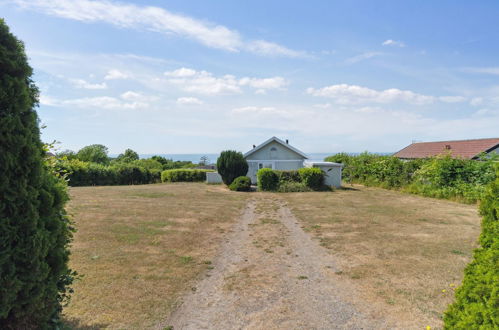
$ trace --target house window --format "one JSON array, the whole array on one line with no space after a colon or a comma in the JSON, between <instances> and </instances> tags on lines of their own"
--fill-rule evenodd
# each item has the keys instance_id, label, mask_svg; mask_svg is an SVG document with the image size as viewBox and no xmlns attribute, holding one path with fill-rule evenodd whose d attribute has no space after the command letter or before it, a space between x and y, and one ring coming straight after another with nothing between
<instances>
[{"instance_id":1,"label":"house window","mask_svg":"<svg viewBox=\"0 0 499 330\"><path fill-rule=\"evenodd\" d=\"M259 169L262 169L263 168L263 164L261 163L259 163Z\"/></svg>"}]
</instances>

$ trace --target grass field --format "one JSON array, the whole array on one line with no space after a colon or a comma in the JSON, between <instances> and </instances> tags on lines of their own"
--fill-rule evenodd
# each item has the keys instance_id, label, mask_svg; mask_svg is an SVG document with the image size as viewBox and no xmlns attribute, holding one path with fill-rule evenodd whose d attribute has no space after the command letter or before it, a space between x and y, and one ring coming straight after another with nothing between
<instances>
[{"instance_id":1,"label":"grass field","mask_svg":"<svg viewBox=\"0 0 499 330\"><path fill-rule=\"evenodd\" d=\"M401 323L425 325L441 325L440 317L454 296L454 290L462 279L464 267L469 261L480 230L480 221L476 205L466 205L448 201L421 197L377 188L371 188L358 185L345 190L338 190L332 193L304 193L282 194L297 217L301 219L303 228L320 240L320 244L337 256L340 268L336 275L354 282L363 299L379 308L385 314L395 318Z\"/></svg>"},{"instance_id":2,"label":"grass field","mask_svg":"<svg viewBox=\"0 0 499 330\"><path fill-rule=\"evenodd\" d=\"M208 267L223 234L229 229L244 205L247 194L230 192L222 187L195 183L191 184L168 184L104 187L82 187L70 189L71 199L69 208L78 229L72 246L71 267L84 276L74 284L75 293L70 305L64 309L65 320L76 328L148 328L165 318L171 310L179 293L189 290L191 281Z\"/></svg>"},{"instance_id":3,"label":"grass field","mask_svg":"<svg viewBox=\"0 0 499 330\"><path fill-rule=\"evenodd\" d=\"M377 307L382 315L389 315L411 324L439 326L441 313L453 298L453 290L461 281L464 266L468 263L480 229L480 219L474 206L404 194L398 192L360 186L332 192L314 192L281 194L232 192L221 186L196 183L131 186L70 188L71 200L69 208L78 229L72 248L71 267L84 276L74 286L75 291L70 306L64 309L65 320L77 329L109 328L148 328L165 320L174 307L178 297L195 286L195 281L211 264L222 239L240 214L247 200L253 197L267 198L270 203L284 200L300 220L303 229L318 239L321 245L336 257L340 271L333 275L339 279L352 282L362 300Z\"/></svg>"}]
</instances>

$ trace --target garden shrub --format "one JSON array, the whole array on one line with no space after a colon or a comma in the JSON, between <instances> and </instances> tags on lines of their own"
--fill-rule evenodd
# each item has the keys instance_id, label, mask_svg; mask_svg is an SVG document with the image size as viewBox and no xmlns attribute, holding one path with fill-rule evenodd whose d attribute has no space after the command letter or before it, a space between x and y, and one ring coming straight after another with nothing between
<instances>
[{"instance_id":1,"label":"garden shrub","mask_svg":"<svg viewBox=\"0 0 499 330\"><path fill-rule=\"evenodd\" d=\"M482 231L479 239L480 247L474 251L473 260L465 269L465 273L462 285L456 291L456 301L450 305L444 316L444 329L499 329L499 323L499 166L496 166L496 180L487 189L481 202L480 211L482 217Z\"/></svg>"},{"instance_id":2,"label":"garden shrub","mask_svg":"<svg viewBox=\"0 0 499 330\"><path fill-rule=\"evenodd\" d=\"M213 170L209 170L187 169L175 169L171 170L166 170L161 173L161 182L197 182L206 180L206 172L213 172Z\"/></svg>"},{"instance_id":3,"label":"garden shrub","mask_svg":"<svg viewBox=\"0 0 499 330\"><path fill-rule=\"evenodd\" d=\"M302 183L309 188L313 190L320 190L323 188L324 184L324 174L321 169L317 168L302 168L298 170L298 172L301 178Z\"/></svg>"},{"instance_id":4,"label":"garden shrub","mask_svg":"<svg viewBox=\"0 0 499 330\"><path fill-rule=\"evenodd\" d=\"M51 329L59 327L59 318L63 305L69 297L74 274L68 267L69 251L68 246L72 237L72 227L64 207L69 198L66 190L67 186L62 178L56 176L50 163L43 159L48 156L40 139L39 121L35 108L38 102L38 90L31 79L32 69L28 63L22 42L12 35L3 19L0 19L0 216L0 329Z\"/></svg>"},{"instance_id":5,"label":"garden shrub","mask_svg":"<svg viewBox=\"0 0 499 330\"><path fill-rule=\"evenodd\" d=\"M251 180L249 177L245 176L241 176L237 178L229 185L229 189L233 191L250 191L251 189Z\"/></svg>"},{"instance_id":6,"label":"garden shrub","mask_svg":"<svg viewBox=\"0 0 499 330\"><path fill-rule=\"evenodd\" d=\"M313 190L311 189L302 182L290 181L282 181L279 183L278 192L286 193L289 192L308 192Z\"/></svg>"},{"instance_id":7,"label":"garden shrub","mask_svg":"<svg viewBox=\"0 0 499 330\"><path fill-rule=\"evenodd\" d=\"M281 184L284 182L293 182L298 183L302 181L299 173L298 170L274 170L274 171L277 175Z\"/></svg>"},{"instance_id":8,"label":"garden shrub","mask_svg":"<svg viewBox=\"0 0 499 330\"><path fill-rule=\"evenodd\" d=\"M236 151L228 150L222 152L217 160L217 169L222 178L222 180L226 185L230 185L235 178L246 175L248 171L248 164L244 157L242 153Z\"/></svg>"},{"instance_id":9,"label":"garden shrub","mask_svg":"<svg viewBox=\"0 0 499 330\"><path fill-rule=\"evenodd\" d=\"M264 168L257 171L257 183L259 190L266 191L275 191L278 189L279 185L279 178L276 172L269 168Z\"/></svg>"}]
</instances>

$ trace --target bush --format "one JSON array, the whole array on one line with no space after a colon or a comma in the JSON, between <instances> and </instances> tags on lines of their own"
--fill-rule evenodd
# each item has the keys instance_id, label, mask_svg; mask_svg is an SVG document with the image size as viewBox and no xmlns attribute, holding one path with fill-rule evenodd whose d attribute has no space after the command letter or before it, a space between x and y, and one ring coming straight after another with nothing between
<instances>
[{"instance_id":1,"label":"bush","mask_svg":"<svg viewBox=\"0 0 499 330\"><path fill-rule=\"evenodd\" d=\"M222 152L217 160L217 169L222 178L222 180L226 185L230 185L235 178L246 175L248 171L248 164L241 153L239 152L229 150Z\"/></svg>"},{"instance_id":2,"label":"bush","mask_svg":"<svg viewBox=\"0 0 499 330\"><path fill-rule=\"evenodd\" d=\"M299 172L296 170L282 171L284 170L274 170L274 171L277 175L279 179L280 185L284 182L292 182L299 183L302 181Z\"/></svg>"},{"instance_id":3,"label":"bush","mask_svg":"<svg viewBox=\"0 0 499 330\"><path fill-rule=\"evenodd\" d=\"M321 169L317 168L302 168L298 170L302 183L307 187L313 190L319 190L323 189L324 183L324 174Z\"/></svg>"},{"instance_id":4,"label":"bush","mask_svg":"<svg viewBox=\"0 0 499 330\"><path fill-rule=\"evenodd\" d=\"M444 329L499 329L499 323L499 210L499 166L496 166L497 179L488 188L480 206L480 212L483 217L482 222L482 231L479 240L481 246L474 251L473 261L465 269L465 274L462 285L456 291L456 301L448 309L444 316Z\"/></svg>"},{"instance_id":5,"label":"bush","mask_svg":"<svg viewBox=\"0 0 499 330\"><path fill-rule=\"evenodd\" d=\"M108 148L103 145L98 144L94 144L81 148L76 155L77 158L82 161L89 162L104 164L109 164L108 152Z\"/></svg>"},{"instance_id":6,"label":"bush","mask_svg":"<svg viewBox=\"0 0 499 330\"><path fill-rule=\"evenodd\" d=\"M249 177L245 176L241 176L237 178L229 185L229 189L233 191L250 191L251 189L251 180Z\"/></svg>"},{"instance_id":7,"label":"bush","mask_svg":"<svg viewBox=\"0 0 499 330\"><path fill-rule=\"evenodd\" d=\"M72 236L72 228L64 207L69 198L64 180L55 176L50 163L43 158L47 156L41 141L37 115L35 108L38 102L38 90L31 79L33 69L28 65L23 44L9 32L7 25L0 18L0 166L1 170L0 185L0 329L47 329L58 328L59 318L63 305L68 299L74 274L68 267L69 251L68 246Z\"/></svg>"},{"instance_id":8,"label":"bush","mask_svg":"<svg viewBox=\"0 0 499 330\"><path fill-rule=\"evenodd\" d=\"M269 168L264 168L257 171L257 183L259 190L266 191L275 191L278 189L279 185L279 178L276 172Z\"/></svg>"},{"instance_id":9,"label":"bush","mask_svg":"<svg viewBox=\"0 0 499 330\"><path fill-rule=\"evenodd\" d=\"M171 170L166 170L161 173L161 182L197 182L206 180L206 172L214 172L211 170L206 170L184 169L175 169Z\"/></svg>"},{"instance_id":10,"label":"bush","mask_svg":"<svg viewBox=\"0 0 499 330\"><path fill-rule=\"evenodd\" d=\"M286 181L281 181L279 185L278 192L286 193L289 192L306 192L313 191L302 182Z\"/></svg>"}]
</instances>

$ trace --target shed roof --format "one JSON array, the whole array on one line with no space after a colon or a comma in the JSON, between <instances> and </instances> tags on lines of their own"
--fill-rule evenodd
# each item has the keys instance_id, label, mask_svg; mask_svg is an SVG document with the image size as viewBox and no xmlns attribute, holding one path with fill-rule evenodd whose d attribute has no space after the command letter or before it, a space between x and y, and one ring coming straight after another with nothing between
<instances>
[{"instance_id":1,"label":"shed roof","mask_svg":"<svg viewBox=\"0 0 499 330\"><path fill-rule=\"evenodd\" d=\"M261 144L257 146L251 150L245 153L244 156L245 158L257 151L261 149L270 143L274 141L293 151L306 159L308 159L307 155L299 150L290 145L282 140L274 136L272 137Z\"/></svg>"},{"instance_id":2,"label":"shed roof","mask_svg":"<svg viewBox=\"0 0 499 330\"><path fill-rule=\"evenodd\" d=\"M413 143L394 154L395 157L407 159L427 158L441 154L446 152L450 152L451 156L456 158L473 159L483 152L488 152L499 146L499 138L487 138L485 139L459 140L428 142L423 142Z\"/></svg>"}]
</instances>

